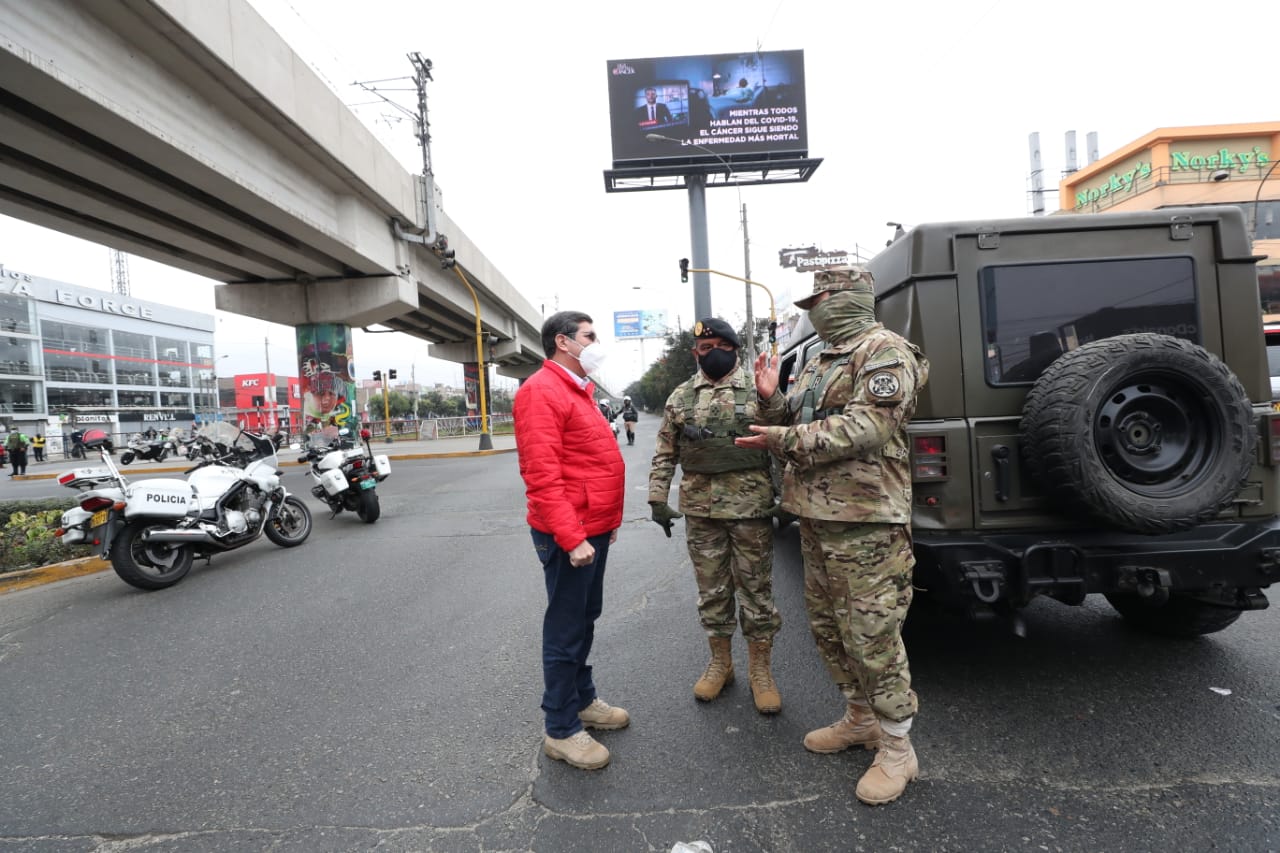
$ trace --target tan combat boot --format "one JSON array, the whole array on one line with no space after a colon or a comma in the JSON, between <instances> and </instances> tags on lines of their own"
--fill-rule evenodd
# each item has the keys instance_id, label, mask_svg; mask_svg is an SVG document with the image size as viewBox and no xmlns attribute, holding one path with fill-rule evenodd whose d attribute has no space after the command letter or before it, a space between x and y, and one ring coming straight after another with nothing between
<instances>
[{"instance_id":1,"label":"tan combat boot","mask_svg":"<svg viewBox=\"0 0 1280 853\"><path fill-rule=\"evenodd\" d=\"M702 701L711 701L718 697L725 686L734 682L734 673L731 652L731 637L709 637L709 643L712 656L704 672L694 686L695 697Z\"/></svg>"},{"instance_id":2,"label":"tan combat boot","mask_svg":"<svg viewBox=\"0 0 1280 853\"><path fill-rule=\"evenodd\" d=\"M882 736L880 725L873 711L868 706L850 702L844 716L838 721L826 727L814 730L806 734L803 743L806 749L812 752L826 754L838 752L853 746L860 745L869 750L877 748Z\"/></svg>"},{"instance_id":3,"label":"tan combat boot","mask_svg":"<svg viewBox=\"0 0 1280 853\"><path fill-rule=\"evenodd\" d=\"M871 767L861 778L856 789L856 797L865 804L875 805L889 803L901 796L909 782L917 779L919 771L917 758L908 736L897 737L886 734L882 736L879 749Z\"/></svg>"},{"instance_id":4,"label":"tan combat boot","mask_svg":"<svg viewBox=\"0 0 1280 853\"><path fill-rule=\"evenodd\" d=\"M755 706L758 712L765 714L778 713L781 708L781 697L771 672L771 641L750 642L748 646L749 658L749 679Z\"/></svg>"},{"instance_id":5,"label":"tan combat boot","mask_svg":"<svg viewBox=\"0 0 1280 853\"><path fill-rule=\"evenodd\" d=\"M544 735L544 753L550 758L564 761L572 766L582 769L591 770L600 769L609 763L610 752L583 729L569 737L562 739L553 738L549 735Z\"/></svg>"}]
</instances>

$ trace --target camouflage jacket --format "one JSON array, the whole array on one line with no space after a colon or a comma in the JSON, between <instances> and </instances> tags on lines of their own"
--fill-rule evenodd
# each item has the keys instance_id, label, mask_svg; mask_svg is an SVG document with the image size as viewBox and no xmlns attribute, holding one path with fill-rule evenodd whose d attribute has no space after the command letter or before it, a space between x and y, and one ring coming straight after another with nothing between
<instances>
[{"instance_id":1,"label":"camouflage jacket","mask_svg":"<svg viewBox=\"0 0 1280 853\"><path fill-rule=\"evenodd\" d=\"M742 365L718 382L712 382L700 371L675 389L666 402L662 422L658 430L649 481L649 501L667 502L676 464L682 464L678 509L689 515L712 518L763 518L774 505L774 493L767 454L733 447L732 437L750 435L748 424L780 424L785 414L785 400L777 393L767 402L759 401L751 371ZM714 473L685 469L682 460L698 459L688 467L736 467ZM712 453L706 452L710 442Z\"/></svg>"},{"instance_id":2,"label":"camouflage jacket","mask_svg":"<svg viewBox=\"0 0 1280 853\"><path fill-rule=\"evenodd\" d=\"M808 361L787 391L787 427L769 431L769 450L784 460L782 507L794 515L821 520L905 524L910 522L912 486L906 427L916 407L917 393L927 383L928 363L918 348L878 323L872 329L839 346L829 347Z\"/></svg>"}]
</instances>

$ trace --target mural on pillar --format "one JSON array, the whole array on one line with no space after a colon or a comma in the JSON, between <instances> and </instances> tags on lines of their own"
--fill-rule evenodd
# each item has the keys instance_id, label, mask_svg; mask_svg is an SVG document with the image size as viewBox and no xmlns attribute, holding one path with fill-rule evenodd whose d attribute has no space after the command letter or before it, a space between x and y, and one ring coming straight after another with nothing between
<instances>
[{"instance_id":1,"label":"mural on pillar","mask_svg":"<svg viewBox=\"0 0 1280 853\"><path fill-rule=\"evenodd\" d=\"M348 427L354 434L359 430L358 414L354 406L355 390L350 328L343 324L316 324L300 326L296 330L304 433L320 431L332 438L341 427Z\"/></svg>"}]
</instances>

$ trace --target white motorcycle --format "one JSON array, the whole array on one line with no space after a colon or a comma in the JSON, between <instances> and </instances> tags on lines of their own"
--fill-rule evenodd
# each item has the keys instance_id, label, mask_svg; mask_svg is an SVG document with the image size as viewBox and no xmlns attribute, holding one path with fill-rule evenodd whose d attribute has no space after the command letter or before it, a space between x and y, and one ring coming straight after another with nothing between
<instances>
[{"instance_id":1,"label":"white motorcycle","mask_svg":"<svg viewBox=\"0 0 1280 853\"><path fill-rule=\"evenodd\" d=\"M187 470L188 479L160 478L128 482L111 460L109 435L99 429L86 432L83 446L99 453L106 468L74 469L58 477L61 484L81 490L79 506L64 512L58 534L65 544L90 543L126 583L145 590L159 590L176 584L188 573L196 556L209 560L214 553L232 550L253 542L262 535L283 548L301 545L311 533L312 515L300 499L289 494L281 484L275 445L268 437L246 433L224 423L228 453Z\"/></svg>"},{"instance_id":2,"label":"white motorcycle","mask_svg":"<svg viewBox=\"0 0 1280 853\"><path fill-rule=\"evenodd\" d=\"M387 455L375 455L369 444L369 430L360 430L364 446L353 445L348 428L341 428L335 437L330 438L318 432L312 435L306 451L299 461L310 464L309 473L315 484L310 492L328 505L332 512L331 519L344 510L354 511L360 519L371 524L380 517L380 505L375 486L389 475L390 465Z\"/></svg>"}]
</instances>

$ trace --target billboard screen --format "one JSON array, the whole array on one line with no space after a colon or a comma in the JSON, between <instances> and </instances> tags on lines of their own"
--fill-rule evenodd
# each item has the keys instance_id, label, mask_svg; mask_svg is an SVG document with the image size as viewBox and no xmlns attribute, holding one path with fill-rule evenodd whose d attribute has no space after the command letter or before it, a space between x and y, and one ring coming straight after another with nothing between
<instances>
[{"instance_id":1,"label":"billboard screen","mask_svg":"<svg viewBox=\"0 0 1280 853\"><path fill-rule=\"evenodd\" d=\"M621 60L607 62L613 163L715 154L725 157L735 154L807 153L803 50L778 51ZM677 141L647 140L653 132Z\"/></svg>"},{"instance_id":2,"label":"billboard screen","mask_svg":"<svg viewBox=\"0 0 1280 853\"><path fill-rule=\"evenodd\" d=\"M638 310L614 312L614 339L630 339L663 337L667 331L667 311L663 310Z\"/></svg>"}]
</instances>

